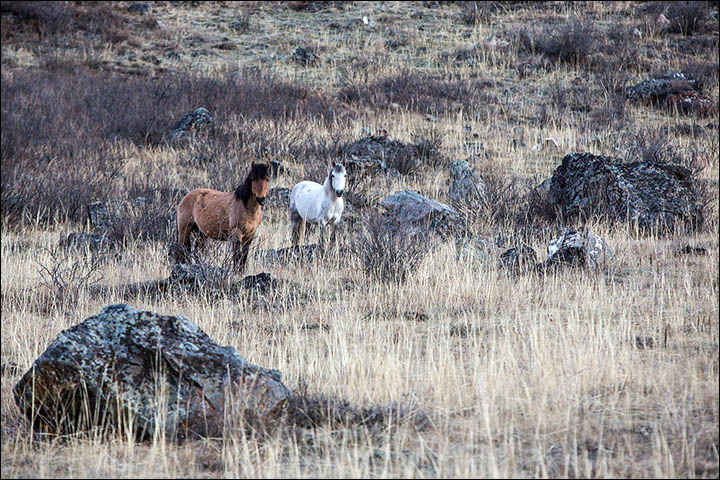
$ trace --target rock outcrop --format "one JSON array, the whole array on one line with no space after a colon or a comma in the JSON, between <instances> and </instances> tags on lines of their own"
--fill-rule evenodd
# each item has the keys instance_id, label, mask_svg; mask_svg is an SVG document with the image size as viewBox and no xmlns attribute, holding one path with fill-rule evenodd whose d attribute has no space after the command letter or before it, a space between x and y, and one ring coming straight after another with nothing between
<instances>
[{"instance_id":1,"label":"rock outcrop","mask_svg":"<svg viewBox=\"0 0 720 480\"><path fill-rule=\"evenodd\" d=\"M380 205L386 209L385 218L397 224L415 227L426 233L434 232L446 237L454 233L460 233L465 229L462 219L456 210L442 203L424 196L415 191L406 190L391 195L384 199Z\"/></svg>"},{"instance_id":2,"label":"rock outcrop","mask_svg":"<svg viewBox=\"0 0 720 480\"><path fill-rule=\"evenodd\" d=\"M654 162L637 162L623 163L616 159L588 153L574 153L565 156L551 178L548 199L551 205L558 208L566 219L596 215L605 216L611 221L625 221L636 222L641 229L653 228L670 229L679 224L693 226L702 221L702 205L691 171L686 167L674 164Z\"/></svg>"},{"instance_id":3,"label":"rock outcrop","mask_svg":"<svg viewBox=\"0 0 720 480\"><path fill-rule=\"evenodd\" d=\"M170 440L221 435L227 423L226 412L243 412L242 419L264 425L277 417L291 392L281 383L281 373L254 365L242 358L234 348L219 346L194 324L181 316L163 315L122 305L111 305L79 324L60 333L14 388L14 396L20 411L29 418L37 430L63 434L99 427L132 431L137 439L146 439L162 433Z\"/></svg>"}]
</instances>

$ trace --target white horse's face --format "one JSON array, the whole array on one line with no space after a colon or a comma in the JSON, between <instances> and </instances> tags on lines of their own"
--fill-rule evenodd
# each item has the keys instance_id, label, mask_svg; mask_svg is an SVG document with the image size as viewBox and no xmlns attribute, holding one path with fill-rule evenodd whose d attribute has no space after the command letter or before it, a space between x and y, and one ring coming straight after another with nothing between
<instances>
[{"instance_id":1,"label":"white horse's face","mask_svg":"<svg viewBox=\"0 0 720 480\"><path fill-rule=\"evenodd\" d=\"M337 197L342 197L346 186L346 171L344 167L340 164L336 164L330 171L329 175L331 187L335 193Z\"/></svg>"}]
</instances>

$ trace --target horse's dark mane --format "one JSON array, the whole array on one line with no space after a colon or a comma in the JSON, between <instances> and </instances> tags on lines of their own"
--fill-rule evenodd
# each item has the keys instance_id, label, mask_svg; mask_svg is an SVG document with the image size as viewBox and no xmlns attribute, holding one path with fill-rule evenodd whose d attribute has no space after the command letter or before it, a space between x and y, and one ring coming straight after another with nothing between
<instances>
[{"instance_id":1,"label":"horse's dark mane","mask_svg":"<svg viewBox=\"0 0 720 480\"><path fill-rule=\"evenodd\" d=\"M269 170L267 164L254 164L250 172L242 184L239 185L235 190L235 197L243 202L246 207L252 191L252 181L261 178L269 176Z\"/></svg>"}]
</instances>

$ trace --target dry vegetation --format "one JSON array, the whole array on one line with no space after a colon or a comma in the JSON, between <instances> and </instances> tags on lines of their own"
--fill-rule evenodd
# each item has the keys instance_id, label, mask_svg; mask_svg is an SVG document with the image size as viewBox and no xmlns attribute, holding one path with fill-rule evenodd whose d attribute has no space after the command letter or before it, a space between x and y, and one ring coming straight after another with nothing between
<instances>
[{"instance_id":1,"label":"dry vegetation","mask_svg":"<svg viewBox=\"0 0 720 480\"><path fill-rule=\"evenodd\" d=\"M663 106L627 103L624 87L678 69L693 77L701 94L718 99L718 15L716 2L639 3L619 2L534 3L530 2L153 2L150 13L128 12L129 2L2 2L2 18L2 364L1 439L2 477L427 477L718 477L718 115L699 116ZM14 403L11 388L57 335L113 302L188 317L221 345L232 345L252 363L279 370L294 395L283 423L271 434L230 430L222 437L176 444L160 438L144 443L90 432L67 438L35 438ZM366 218L366 236L340 240L361 245L351 256L332 255L310 265L267 265L251 253L247 275L267 271L280 282L274 292L239 297L221 292L124 296L121 286L169 276L168 248L175 231L163 220L186 191L202 186L226 190L236 187L252 161L279 160L286 168L271 186L291 187L300 179L315 178L342 155L344 146L383 127L393 139L428 147L420 165L399 164L402 175L348 184L348 198ZM693 166L709 197L704 223L698 230L643 236L631 226L589 221L616 253L613 269L595 273L576 271L511 276L483 258L458 260L452 240L427 243L402 232L380 232L372 212L386 195L407 188L448 203L449 162L465 158L487 178L494 202L467 220L474 235L516 237L543 253L558 220L530 197L530 188L549 176L564 154L580 150L627 159L654 158ZM130 201L143 196L142 206L115 219L111 248L103 254L57 247L69 232L86 229L86 205L92 201ZM169 146L162 137L183 114L203 105L216 117L216 128L205 141ZM289 222L283 210L268 210L253 251L289 246ZM546 136L559 140L560 151L530 149ZM222 264L224 245L211 245L206 261ZM294 61L296 46L315 54L314 61ZM685 246L705 248L706 255L682 254ZM392 236L383 252L382 234ZM656 21L663 11L670 24Z\"/></svg>"}]
</instances>

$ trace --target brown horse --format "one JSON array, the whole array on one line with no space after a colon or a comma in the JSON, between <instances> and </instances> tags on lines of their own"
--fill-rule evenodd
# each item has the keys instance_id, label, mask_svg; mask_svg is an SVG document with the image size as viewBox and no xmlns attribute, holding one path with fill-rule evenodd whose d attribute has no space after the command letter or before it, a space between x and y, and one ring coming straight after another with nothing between
<instances>
[{"instance_id":1,"label":"brown horse","mask_svg":"<svg viewBox=\"0 0 720 480\"><path fill-rule=\"evenodd\" d=\"M225 192L204 188L195 189L186 195L177 206L178 245L182 248L178 248L177 262L185 262L190 248L190 236L193 231L200 231L200 246L204 247L205 236L217 240L231 240L233 244L233 261L239 272L244 269L249 249L262 218L262 207L269 188L269 165L253 163L250 172L244 182L232 192Z\"/></svg>"}]
</instances>

